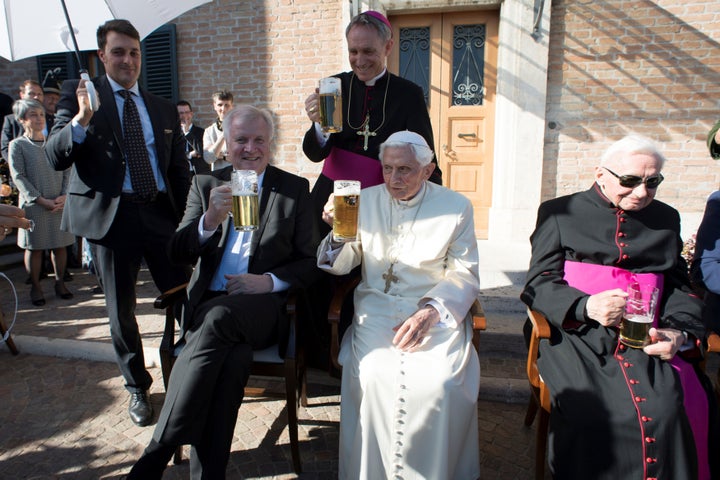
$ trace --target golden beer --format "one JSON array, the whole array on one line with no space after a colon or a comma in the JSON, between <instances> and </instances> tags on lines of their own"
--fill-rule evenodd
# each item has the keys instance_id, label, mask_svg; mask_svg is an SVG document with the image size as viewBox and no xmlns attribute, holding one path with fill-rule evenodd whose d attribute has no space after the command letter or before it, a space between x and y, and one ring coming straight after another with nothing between
<instances>
[{"instance_id":1,"label":"golden beer","mask_svg":"<svg viewBox=\"0 0 720 480\"><path fill-rule=\"evenodd\" d=\"M333 240L339 242L346 242L356 240L357 232L358 215L360 198L358 194L352 194L348 195L334 196Z\"/></svg>"},{"instance_id":2,"label":"golden beer","mask_svg":"<svg viewBox=\"0 0 720 480\"><path fill-rule=\"evenodd\" d=\"M621 321L620 330L620 341L624 344L632 348L641 348L649 344L649 331L652 325L652 317L645 315L625 315Z\"/></svg>"},{"instance_id":3,"label":"golden beer","mask_svg":"<svg viewBox=\"0 0 720 480\"><path fill-rule=\"evenodd\" d=\"M232 213L235 230L240 231L249 231L257 229L259 224L258 194L250 194L233 195Z\"/></svg>"},{"instance_id":4,"label":"golden beer","mask_svg":"<svg viewBox=\"0 0 720 480\"><path fill-rule=\"evenodd\" d=\"M322 130L326 133L337 133L342 131L342 100L340 94L321 94L319 102L321 123Z\"/></svg>"},{"instance_id":5,"label":"golden beer","mask_svg":"<svg viewBox=\"0 0 720 480\"><path fill-rule=\"evenodd\" d=\"M342 113L341 80L336 77L327 77L321 79L319 85L319 109L321 130L326 133L337 133L342 131L343 120Z\"/></svg>"}]
</instances>

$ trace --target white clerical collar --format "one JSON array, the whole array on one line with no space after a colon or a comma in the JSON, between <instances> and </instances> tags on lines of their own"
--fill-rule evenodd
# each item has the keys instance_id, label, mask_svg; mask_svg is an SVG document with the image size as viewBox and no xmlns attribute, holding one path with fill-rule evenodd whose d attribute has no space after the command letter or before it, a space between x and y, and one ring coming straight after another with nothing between
<instances>
[{"instance_id":1,"label":"white clerical collar","mask_svg":"<svg viewBox=\"0 0 720 480\"><path fill-rule=\"evenodd\" d=\"M130 88L126 88L121 85L115 81L108 75L107 78L111 86L113 92L115 93L121 90L128 90L137 96L140 96L138 83L137 82Z\"/></svg>"},{"instance_id":2,"label":"white clerical collar","mask_svg":"<svg viewBox=\"0 0 720 480\"><path fill-rule=\"evenodd\" d=\"M365 83L366 86L374 86L379 79L384 76L387 70L385 67L382 72L377 76L370 80L366 82Z\"/></svg>"}]
</instances>

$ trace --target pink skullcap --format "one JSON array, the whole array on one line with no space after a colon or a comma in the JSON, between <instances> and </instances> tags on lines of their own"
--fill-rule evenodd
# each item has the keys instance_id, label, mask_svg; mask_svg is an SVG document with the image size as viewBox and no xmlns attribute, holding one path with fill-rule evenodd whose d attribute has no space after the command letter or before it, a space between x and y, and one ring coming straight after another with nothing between
<instances>
[{"instance_id":1,"label":"pink skullcap","mask_svg":"<svg viewBox=\"0 0 720 480\"><path fill-rule=\"evenodd\" d=\"M383 22L392 32L392 28L390 23L386 17L382 14L379 12L373 10L369 10L362 13L373 17Z\"/></svg>"}]
</instances>

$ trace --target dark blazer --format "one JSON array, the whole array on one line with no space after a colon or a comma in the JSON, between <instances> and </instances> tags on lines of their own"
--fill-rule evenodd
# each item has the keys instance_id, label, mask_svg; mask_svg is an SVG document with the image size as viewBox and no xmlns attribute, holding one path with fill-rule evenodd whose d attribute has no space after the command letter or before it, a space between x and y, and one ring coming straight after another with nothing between
<instances>
[{"instance_id":1,"label":"dark blazer","mask_svg":"<svg viewBox=\"0 0 720 480\"><path fill-rule=\"evenodd\" d=\"M103 238L111 226L119 204L126 167L121 123L112 89L105 75L92 79L100 98L100 108L93 116L88 126L86 139L83 144L74 144L72 140L71 121L79 110L75 93L78 83L77 79L63 82L61 96L55 116L55 123L46 146L46 154L51 165L58 171L72 167L61 228L77 235L96 240ZM140 88L140 92L146 105L153 127L159 169L167 187L169 199L179 219L184 208L189 184L189 169L185 154L185 142L180 127L176 106L170 102Z\"/></svg>"},{"instance_id":2,"label":"dark blazer","mask_svg":"<svg viewBox=\"0 0 720 480\"><path fill-rule=\"evenodd\" d=\"M316 251L319 240L316 233L309 194L309 182L305 179L269 165L265 171L259 204L260 222L258 230L254 232L251 244L248 272L256 274L270 273L294 287L307 287L317 279L319 271L316 266ZM187 330L195 308L208 288L223 256L229 229L233 227L230 217L225 219L218 230L203 246L199 245L198 230L200 218L207 211L210 192L212 188L229 182L232 167L227 167L207 175L196 175L193 179L184 216L170 244L170 257L175 263L196 265L188 287L188 300L183 317L183 329ZM281 322L281 345L286 334L284 322ZM287 293L278 294L278 302L284 302Z\"/></svg>"},{"instance_id":3,"label":"dark blazer","mask_svg":"<svg viewBox=\"0 0 720 480\"><path fill-rule=\"evenodd\" d=\"M204 129L193 124L189 132L185 134L185 138L191 149L197 152L200 156L196 158L190 158L195 174L208 173L211 171L210 166L203 160L203 141Z\"/></svg>"}]
</instances>

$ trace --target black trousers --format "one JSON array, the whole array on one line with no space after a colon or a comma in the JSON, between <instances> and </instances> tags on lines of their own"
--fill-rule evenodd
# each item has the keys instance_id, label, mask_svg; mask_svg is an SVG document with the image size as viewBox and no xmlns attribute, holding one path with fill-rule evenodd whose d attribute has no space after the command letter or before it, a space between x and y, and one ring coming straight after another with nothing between
<instances>
[{"instance_id":1,"label":"black trousers","mask_svg":"<svg viewBox=\"0 0 720 480\"><path fill-rule=\"evenodd\" d=\"M257 295L225 295L213 298L196 307L193 317L193 324L186 336L187 341L176 361L170 377L168 389L151 444L133 469L131 478L161 478L153 475L153 466L161 463L163 470L177 445L192 444L191 466L192 478L223 478L229 456L233 433L252 362L252 351L265 348L277 342L279 321L284 318L283 309L284 296L277 294Z\"/></svg>"},{"instance_id":2,"label":"black trousers","mask_svg":"<svg viewBox=\"0 0 720 480\"><path fill-rule=\"evenodd\" d=\"M146 262L155 284L161 292L187 282L190 275L190 267L172 264L167 254L167 245L177 226L174 213L166 195L160 193L156 201L146 204L139 204L121 200L116 216L107 235L102 240L90 240L96 269L104 291L112 341L119 367L130 392L143 392L151 386L152 378L145 367L141 338L135 314L136 302L136 284L142 260Z\"/></svg>"}]
</instances>

